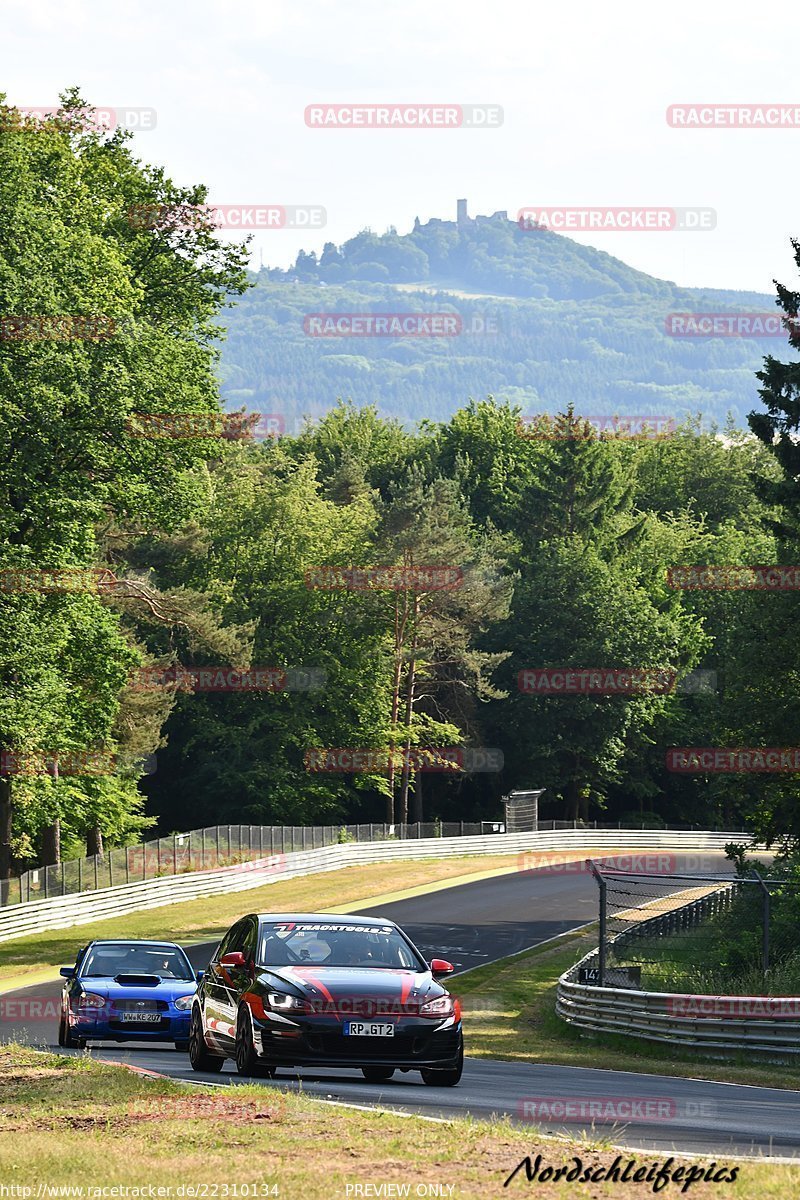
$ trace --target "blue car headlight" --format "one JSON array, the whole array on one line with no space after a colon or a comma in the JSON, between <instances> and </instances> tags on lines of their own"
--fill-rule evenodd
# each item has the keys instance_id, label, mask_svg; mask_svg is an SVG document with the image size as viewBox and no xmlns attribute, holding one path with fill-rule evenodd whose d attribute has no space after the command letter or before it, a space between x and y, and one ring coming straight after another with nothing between
<instances>
[{"instance_id":1,"label":"blue car headlight","mask_svg":"<svg viewBox=\"0 0 800 1200\"><path fill-rule=\"evenodd\" d=\"M173 1003L175 1008L180 1011L186 1011L190 1009L195 993L176 998Z\"/></svg>"}]
</instances>

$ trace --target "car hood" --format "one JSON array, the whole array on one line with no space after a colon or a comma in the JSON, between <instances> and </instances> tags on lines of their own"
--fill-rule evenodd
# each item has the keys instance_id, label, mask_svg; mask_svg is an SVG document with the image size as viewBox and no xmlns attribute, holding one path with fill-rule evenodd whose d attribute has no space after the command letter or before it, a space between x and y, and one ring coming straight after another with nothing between
<instances>
[{"instance_id":1,"label":"car hood","mask_svg":"<svg viewBox=\"0 0 800 1200\"><path fill-rule=\"evenodd\" d=\"M100 995L110 1000L119 998L134 999L173 999L195 993L197 985L195 981L166 979L154 985L137 985L121 983L110 977L86 977L78 979L84 991Z\"/></svg>"},{"instance_id":2,"label":"car hood","mask_svg":"<svg viewBox=\"0 0 800 1200\"><path fill-rule=\"evenodd\" d=\"M416 972L411 970L347 967L327 967L321 966L292 966L271 968L260 975L260 982L266 988L274 987L300 995L317 1004L348 1002L341 1007L361 1012L360 1001L366 1012L378 1001L381 1011L391 1011L394 1006L412 1011L425 1002L446 994L446 990L427 972Z\"/></svg>"}]
</instances>

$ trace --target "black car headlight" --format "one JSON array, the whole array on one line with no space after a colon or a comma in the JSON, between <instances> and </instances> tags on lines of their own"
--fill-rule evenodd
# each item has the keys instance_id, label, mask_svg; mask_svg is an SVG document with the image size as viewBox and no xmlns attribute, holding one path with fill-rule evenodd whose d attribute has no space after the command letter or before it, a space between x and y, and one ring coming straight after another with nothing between
<instances>
[{"instance_id":1,"label":"black car headlight","mask_svg":"<svg viewBox=\"0 0 800 1200\"><path fill-rule=\"evenodd\" d=\"M310 1006L307 1001L289 994L270 991L267 995L266 999L269 1007L280 1012L306 1012L310 1011Z\"/></svg>"},{"instance_id":2,"label":"black car headlight","mask_svg":"<svg viewBox=\"0 0 800 1200\"><path fill-rule=\"evenodd\" d=\"M460 1007L457 1002L449 995L445 995L429 1001L421 1005L419 1009L419 1015L426 1017L444 1018L456 1015L460 1016Z\"/></svg>"}]
</instances>

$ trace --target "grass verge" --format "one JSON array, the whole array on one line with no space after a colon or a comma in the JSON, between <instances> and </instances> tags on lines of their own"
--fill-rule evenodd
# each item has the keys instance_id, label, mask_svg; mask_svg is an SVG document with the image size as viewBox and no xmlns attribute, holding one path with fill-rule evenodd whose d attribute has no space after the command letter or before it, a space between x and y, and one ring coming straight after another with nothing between
<instances>
[{"instance_id":1,"label":"grass verge","mask_svg":"<svg viewBox=\"0 0 800 1200\"><path fill-rule=\"evenodd\" d=\"M650 1183L600 1181L585 1185L564 1180L528 1183L523 1169L504 1190L503 1183L526 1155L542 1155L542 1167L573 1166L573 1154L584 1168L609 1168L617 1154L607 1145L542 1138L507 1123L464 1120L434 1122L372 1110L354 1110L255 1085L226 1088L182 1086L160 1078L149 1078L81 1057L66 1058L8 1045L0 1047L0 1181L19 1200L71 1194L77 1200L100 1200L103 1188L117 1188L121 1200L135 1196L248 1198L277 1195L283 1200L332 1200L369 1195L395 1195L437 1195L459 1199L518 1194L533 1198L641 1197L654 1194ZM799 1194L800 1167L756 1162L720 1163L717 1168L739 1168L734 1182L696 1182L688 1194L701 1200L729 1200L757 1196L770 1200ZM665 1162L665 1155L643 1156L622 1152L622 1167L633 1157L639 1167ZM663 1196L680 1195L680 1181L666 1186ZM689 1168L689 1161L673 1160L673 1167ZM58 1192L67 1186L84 1191Z\"/></svg>"},{"instance_id":2,"label":"grass verge","mask_svg":"<svg viewBox=\"0 0 800 1200\"><path fill-rule=\"evenodd\" d=\"M560 975L597 944L597 931L593 928L485 967L481 967L453 981L452 989L463 1001L466 1054L477 1057L649 1073L791 1089L800 1088L800 1070L796 1067L763 1063L752 1066L743 1059L723 1062L705 1057L694 1047L683 1053L672 1047L611 1035L591 1036L570 1026L555 1015L556 984Z\"/></svg>"},{"instance_id":3,"label":"grass verge","mask_svg":"<svg viewBox=\"0 0 800 1200\"><path fill-rule=\"evenodd\" d=\"M24 986L16 978L28 971L41 974L41 968L52 968L55 974L60 965L74 962L77 948L93 938L118 937L143 938L166 938L180 943L215 939L242 914L255 911L312 911L379 898L396 889L404 890L473 873L517 866L518 855L484 856L450 858L368 864L269 884L239 892L202 898L55 931L33 935L0 944L0 981L13 977L15 986Z\"/></svg>"}]
</instances>

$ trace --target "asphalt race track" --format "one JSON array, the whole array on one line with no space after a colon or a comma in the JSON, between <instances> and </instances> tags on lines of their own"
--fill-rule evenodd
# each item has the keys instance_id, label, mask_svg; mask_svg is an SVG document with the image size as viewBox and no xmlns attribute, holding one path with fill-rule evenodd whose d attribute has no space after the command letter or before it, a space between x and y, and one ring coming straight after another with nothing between
<instances>
[{"instance_id":1,"label":"asphalt race track","mask_svg":"<svg viewBox=\"0 0 800 1200\"><path fill-rule=\"evenodd\" d=\"M800 1092L622 1072L467 1058L462 1082L456 1089L423 1086L417 1073L398 1073L387 1084L367 1084L357 1071L306 1069L281 1072L275 1081L263 1081L264 1086L300 1088L307 1094L354 1104L372 1104L435 1116L504 1114L547 1131L579 1135L594 1131L620 1145L661 1152L669 1150L715 1154L758 1154L800 1157ZM502 958L596 918L597 888L590 874L574 872L533 871L490 878L369 909L354 906L359 912L385 915L403 926L426 957L449 958L461 971ZM2 1041L14 1039L55 1049L58 984L48 983L3 995ZM206 1076L192 1073L187 1056L174 1050L104 1043L90 1047L92 1056L128 1063L176 1078L224 1086L240 1081L230 1063L222 1075ZM214 944L186 947L196 968L206 965ZM565 1101L584 1101L566 1123L558 1106ZM713 871L726 872L729 866L721 855L703 857ZM612 1114L589 1115L610 1100L617 1106ZM678 860L677 870L693 871L692 857ZM36 1019L20 1020L20 1015L37 1012ZM246 892L242 897L242 913L248 911ZM628 1101L631 1109L621 1112L620 1101ZM75 930L76 951L80 941L80 929Z\"/></svg>"}]
</instances>

